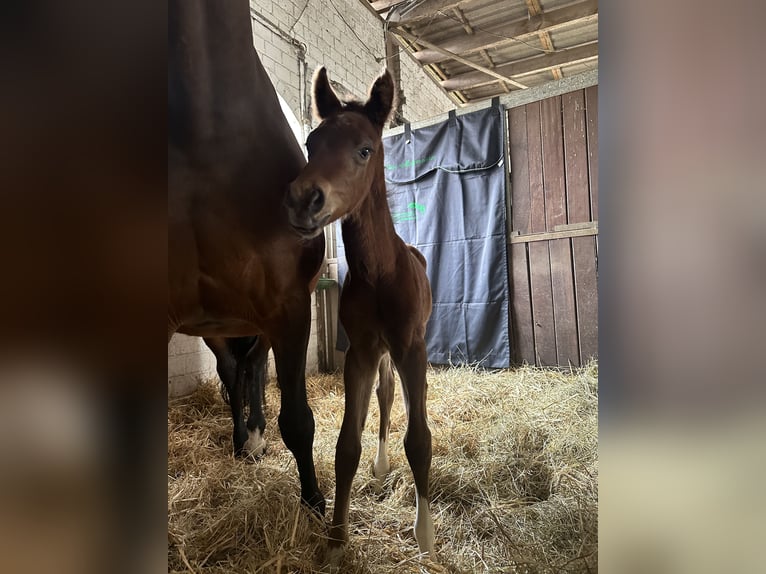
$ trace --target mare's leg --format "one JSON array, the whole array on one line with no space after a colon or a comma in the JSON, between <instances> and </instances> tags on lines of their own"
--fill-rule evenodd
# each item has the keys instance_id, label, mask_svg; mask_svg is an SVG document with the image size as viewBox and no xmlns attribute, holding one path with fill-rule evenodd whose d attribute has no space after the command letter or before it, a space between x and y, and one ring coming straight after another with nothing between
<instances>
[{"instance_id":1,"label":"mare's leg","mask_svg":"<svg viewBox=\"0 0 766 574\"><path fill-rule=\"evenodd\" d=\"M344 369L345 404L343 421L336 448L335 464L336 482L336 497L332 525L329 535L329 547L328 562L337 564L342 554L342 547L348 539L348 517L350 492L354 476L357 470L361 454L361 436L369 406L374 378L380 358L380 353L372 349L360 349L352 343L346 355Z\"/></svg>"},{"instance_id":2,"label":"mare's leg","mask_svg":"<svg viewBox=\"0 0 766 574\"><path fill-rule=\"evenodd\" d=\"M414 342L412 346L394 357L395 362L402 381L403 394L408 417L408 426L404 441L405 450L414 478L416 489L417 514L415 524L415 536L421 552L433 553L434 547L434 532L429 503L429 474L432 455L431 434L427 424L426 403L427 388L426 375L427 356L425 342L421 339Z\"/></svg>"},{"instance_id":3,"label":"mare's leg","mask_svg":"<svg viewBox=\"0 0 766 574\"><path fill-rule=\"evenodd\" d=\"M225 338L218 337L204 338L205 344L209 347L216 357L216 369L228 396L233 422L233 443L235 456L241 456L243 452L243 447L248 437L244 419L242 389L238 379L237 358L227 343Z\"/></svg>"},{"instance_id":4,"label":"mare's leg","mask_svg":"<svg viewBox=\"0 0 766 574\"><path fill-rule=\"evenodd\" d=\"M263 437L266 423L263 408L265 401L265 387L267 380L266 368L268 352L270 345L264 337L258 337L248 353L246 359L248 373L246 378L249 407L249 415L247 421L248 438L244 446L245 454L258 458L266 453L266 442Z\"/></svg>"},{"instance_id":5,"label":"mare's leg","mask_svg":"<svg viewBox=\"0 0 766 574\"><path fill-rule=\"evenodd\" d=\"M278 421L284 443L293 454L296 460L301 484L301 501L320 515L325 516L325 499L318 487L313 459L314 417L307 400L305 377L305 368L310 326L310 300L308 295L301 305L296 305L291 311L290 317L283 320L281 333L272 340L278 380L281 392L281 403Z\"/></svg>"},{"instance_id":6,"label":"mare's leg","mask_svg":"<svg viewBox=\"0 0 766 574\"><path fill-rule=\"evenodd\" d=\"M387 352L381 359L379 367L379 379L376 391L380 412L380 420L378 448L374 462L374 475L381 483L390 470L390 466L387 449L387 444L390 427L390 414L394 398L394 379L390 356Z\"/></svg>"}]
</instances>

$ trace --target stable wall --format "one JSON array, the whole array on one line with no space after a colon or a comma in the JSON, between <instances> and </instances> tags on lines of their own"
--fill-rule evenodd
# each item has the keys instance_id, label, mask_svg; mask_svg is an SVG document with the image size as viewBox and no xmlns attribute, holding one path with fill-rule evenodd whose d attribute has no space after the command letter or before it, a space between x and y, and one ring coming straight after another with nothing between
<instances>
[{"instance_id":1,"label":"stable wall","mask_svg":"<svg viewBox=\"0 0 766 574\"><path fill-rule=\"evenodd\" d=\"M357 0L279 0L250 1L254 46L275 87L303 127L302 142L312 126L310 103L311 80L314 70L321 65L326 66L331 80L337 88L357 97L365 96L370 84L384 68L385 47L382 22ZM175 396L191 392L199 381L216 377L214 357L200 339L175 334L168 348L168 372L169 394ZM401 85L405 98L402 113L408 121L422 120L454 108L454 104L420 69L405 52L401 52ZM319 371L319 352L316 297L312 297L312 327L307 356L307 374ZM273 358L270 354L270 373L274 376Z\"/></svg>"},{"instance_id":2,"label":"stable wall","mask_svg":"<svg viewBox=\"0 0 766 574\"><path fill-rule=\"evenodd\" d=\"M327 67L329 78L356 97L364 96L373 80L384 69L385 45L382 21L356 0L287 0L281 1L259 0L250 2L255 47L276 88L300 120L310 123L310 84L314 70L321 65ZM406 53L401 52L401 88L405 97L402 113L409 122L425 119L454 108L454 103L426 75ZM299 44L305 45L305 52L301 57Z\"/></svg>"}]
</instances>

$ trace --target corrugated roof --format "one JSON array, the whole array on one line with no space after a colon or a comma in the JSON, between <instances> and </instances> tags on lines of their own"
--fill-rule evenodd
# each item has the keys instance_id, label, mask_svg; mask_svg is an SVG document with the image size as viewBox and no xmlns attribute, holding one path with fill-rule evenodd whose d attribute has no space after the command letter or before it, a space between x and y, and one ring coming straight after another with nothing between
<instances>
[{"instance_id":1,"label":"corrugated roof","mask_svg":"<svg viewBox=\"0 0 766 574\"><path fill-rule=\"evenodd\" d=\"M598 65L598 5L597 0L407 0L359 0L379 14L386 23L388 33L427 71L429 76L458 104L467 104L596 69Z\"/></svg>"}]
</instances>

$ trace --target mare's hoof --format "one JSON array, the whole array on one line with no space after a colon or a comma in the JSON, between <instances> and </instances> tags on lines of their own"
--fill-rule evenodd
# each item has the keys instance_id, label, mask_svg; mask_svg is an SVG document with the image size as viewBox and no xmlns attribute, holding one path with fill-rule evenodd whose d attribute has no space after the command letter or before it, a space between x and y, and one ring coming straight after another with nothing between
<instances>
[{"instance_id":1,"label":"mare's hoof","mask_svg":"<svg viewBox=\"0 0 766 574\"><path fill-rule=\"evenodd\" d=\"M321 492L317 492L307 499L302 496L301 499L302 504L312 511L320 520L324 519L326 510L326 502Z\"/></svg>"},{"instance_id":2,"label":"mare's hoof","mask_svg":"<svg viewBox=\"0 0 766 574\"><path fill-rule=\"evenodd\" d=\"M263 435L259 429L248 430L248 438L243 447L243 456L247 457L251 457L258 460L266 454L267 444L263 437Z\"/></svg>"}]
</instances>

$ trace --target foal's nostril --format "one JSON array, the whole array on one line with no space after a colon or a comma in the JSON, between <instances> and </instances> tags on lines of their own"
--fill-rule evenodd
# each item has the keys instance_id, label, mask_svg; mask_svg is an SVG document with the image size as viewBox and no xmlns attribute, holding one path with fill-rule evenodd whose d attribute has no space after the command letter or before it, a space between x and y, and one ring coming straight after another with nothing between
<instances>
[{"instance_id":1,"label":"foal's nostril","mask_svg":"<svg viewBox=\"0 0 766 574\"><path fill-rule=\"evenodd\" d=\"M325 201L325 197L323 191L318 187L314 187L311 192L309 199L308 209L311 214L315 214L319 212L324 205Z\"/></svg>"}]
</instances>

